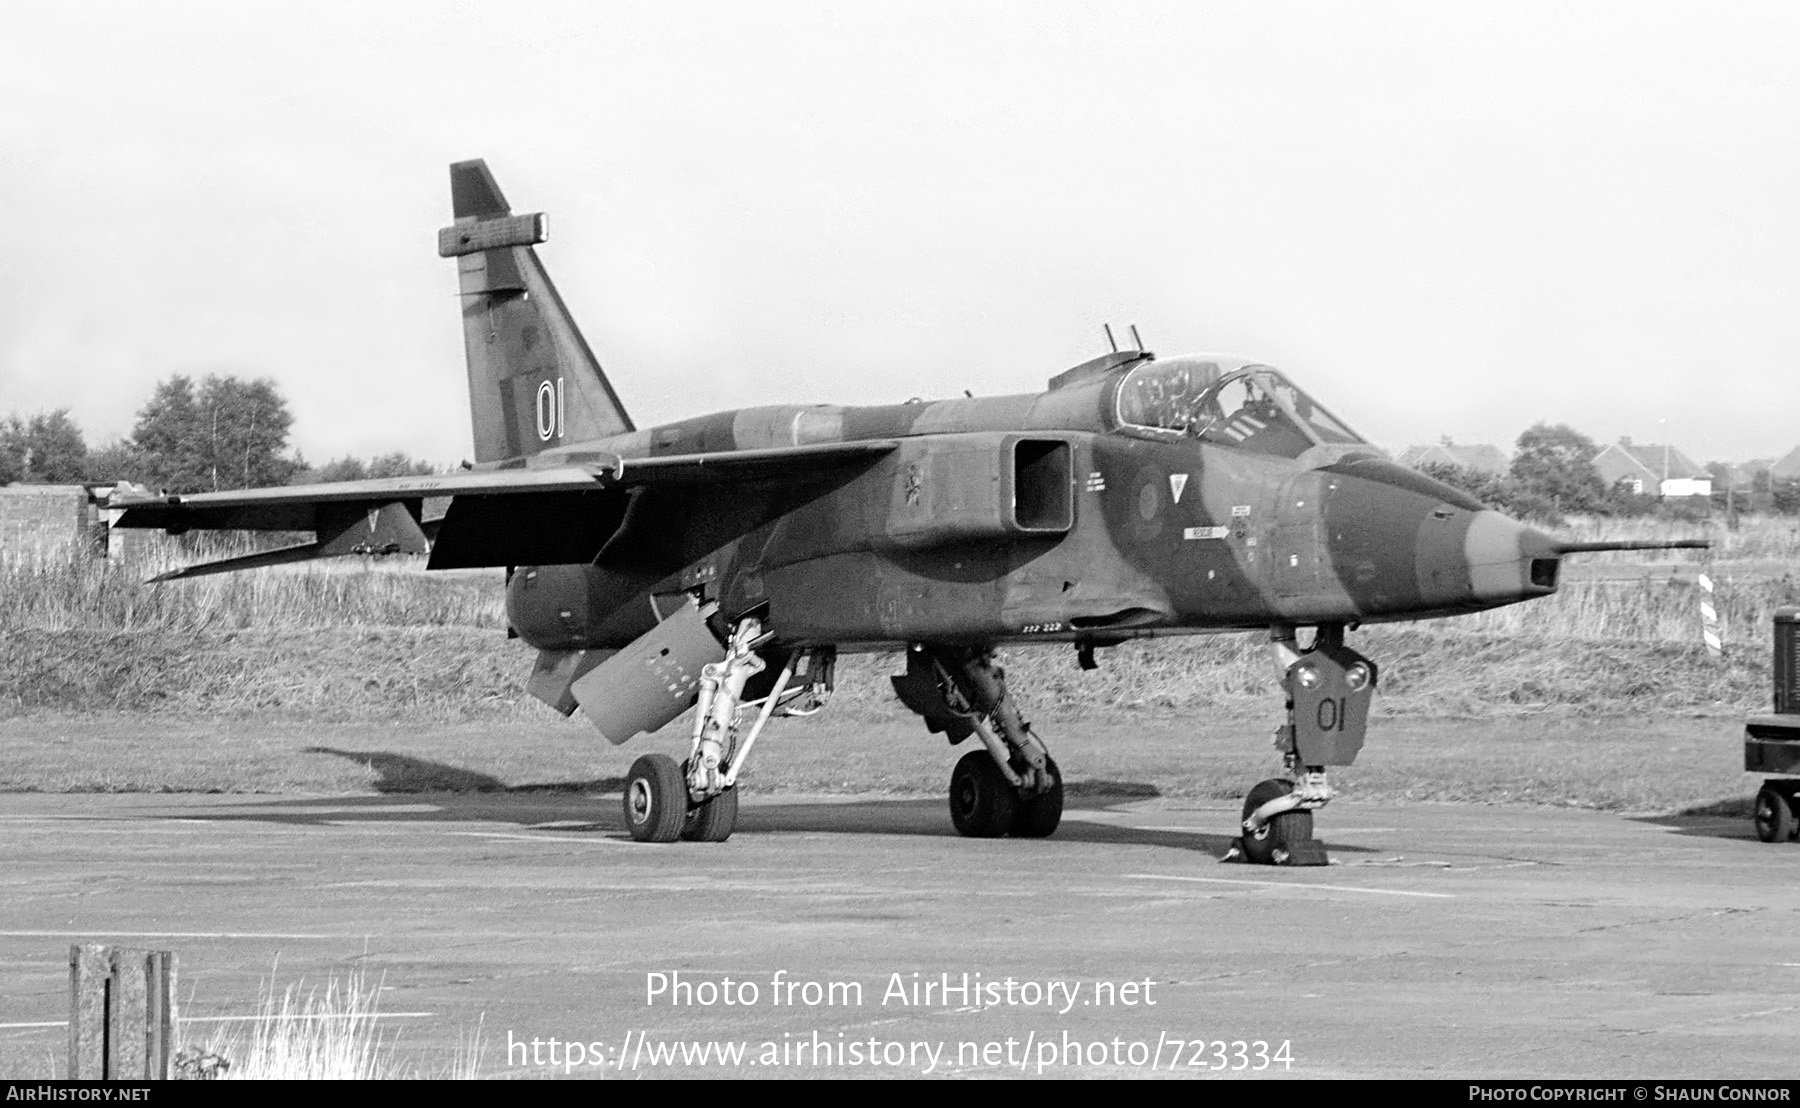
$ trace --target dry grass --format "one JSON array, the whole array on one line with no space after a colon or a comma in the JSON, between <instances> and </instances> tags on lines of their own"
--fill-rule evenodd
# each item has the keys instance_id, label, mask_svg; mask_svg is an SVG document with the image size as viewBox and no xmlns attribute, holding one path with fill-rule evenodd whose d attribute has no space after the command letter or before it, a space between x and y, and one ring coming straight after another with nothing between
<instances>
[{"instance_id":1,"label":"dry grass","mask_svg":"<svg viewBox=\"0 0 1800 1108\"><path fill-rule=\"evenodd\" d=\"M445 1074L424 1074L398 1056L395 1039L379 1027L381 986L358 970L341 979L334 976L321 987L294 982L276 995L272 985L264 985L257 1016L249 1022L248 1031L228 1025L213 1033L202 1051L230 1063L219 1075L224 1080L386 1080L418 1078L422 1076L471 1079L479 1073L480 1029L466 1043Z\"/></svg>"},{"instance_id":2,"label":"dry grass","mask_svg":"<svg viewBox=\"0 0 1800 1108\"><path fill-rule=\"evenodd\" d=\"M1694 522L1650 517L1567 517L1563 526L1553 529L1558 537L1580 540L1645 540L1664 541L1704 537L1713 543L1711 551L1679 550L1657 555L1658 560L1688 563L1758 560L1779 560L1800 568L1800 517L1772 515L1741 515L1738 527L1730 528L1721 513L1707 520ZM1645 557L1628 551L1582 556L1600 562L1633 562Z\"/></svg>"},{"instance_id":3,"label":"dry grass","mask_svg":"<svg viewBox=\"0 0 1800 1108\"><path fill-rule=\"evenodd\" d=\"M0 718L66 713L232 717L286 722L556 720L554 714L524 693L531 652L495 633L461 628L370 628L224 634L17 632L0 636ZM1726 660L1714 661L1698 643L1655 640L1586 640L1453 630L1431 624L1366 627L1352 642L1382 667L1380 705L1390 714L1467 716L1552 709L1595 714L1622 709L1676 711L1760 706L1768 697L1769 648L1765 640L1736 645ZM1261 636L1232 635L1163 640L1102 650L1098 672L1081 672L1069 647L1018 647L1004 652L1011 679L1032 713L1081 714L1100 709L1147 713L1199 711L1274 701L1275 677ZM887 678L904 668L891 654L847 656L840 661L833 718L886 719L901 713Z\"/></svg>"},{"instance_id":4,"label":"dry grass","mask_svg":"<svg viewBox=\"0 0 1800 1108\"><path fill-rule=\"evenodd\" d=\"M40 712L165 712L328 720L544 718L544 710L523 695L531 652L503 638L502 587L498 572L427 574L418 559L316 563L151 585L143 579L176 559L122 567L56 551L0 557L0 716ZM1382 705L1391 713L1469 715L1555 707L1599 713L1620 705L1668 710L1759 703L1766 698L1767 646L1774 609L1800 602L1800 578L1718 570L1716 597L1732 657L1717 664L1700 649L1700 600L1692 576L1631 580L1571 580L1553 597L1456 619L1368 627L1355 634L1354 643L1384 666ZM1229 635L1158 641L1103 651L1100 673L1080 674L1067 647L1009 650L1017 677L1039 712L1194 710L1264 700L1275 690L1260 636ZM841 708L862 719L886 718L895 711L886 681L891 657L846 658L840 668ZM1755 551L1779 550L1792 539L1785 520L1758 524ZM1621 536L1614 521L1598 521L1592 536L1653 537L1680 524L1636 523Z\"/></svg>"},{"instance_id":5,"label":"dry grass","mask_svg":"<svg viewBox=\"0 0 1800 1108\"><path fill-rule=\"evenodd\" d=\"M1551 597L1442 621L1434 625L1452 633L1496 634L1557 641L1699 643L1701 632L1700 591L1691 576L1626 580L1568 581ZM1770 642L1773 612L1782 607L1800 604L1800 562L1793 575L1778 577L1739 574L1724 570L1714 572L1714 598L1726 642L1742 645Z\"/></svg>"},{"instance_id":6,"label":"dry grass","mask_svg":"<svg viewBox=\"0 0 1800 1108\"><path fill-rule=\"evenodd\" d=\"M242 551L227 547L190 554L165 553L121 563L95 559L66 548L0 552L0 629L213 632L331 627L408 626L458 626L504 628L503 587L500 572L426 573L421 558L341 559L152 584L146 578L183 564Z\"/></svg>"}]
</instances>

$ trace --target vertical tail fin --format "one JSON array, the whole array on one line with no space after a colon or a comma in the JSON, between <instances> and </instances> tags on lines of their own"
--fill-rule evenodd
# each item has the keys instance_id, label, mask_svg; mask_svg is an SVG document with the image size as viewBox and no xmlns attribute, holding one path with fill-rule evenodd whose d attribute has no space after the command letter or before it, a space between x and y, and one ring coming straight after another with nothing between
<instances>
[{"instance_id":1,"label":"vertical tail fin","mask_svg":"<svg viewBox=\"0 0 1800 1108\"><path fill-rule=\"evenodd\" d=\"M532 248L545 240L545 217L540 213L514 216L484 160L471 160L450 165L454 224L439 232L439 254L457 259L477 463L519 458L553 447L636 429Z\"/></svg>"}]
</instances>

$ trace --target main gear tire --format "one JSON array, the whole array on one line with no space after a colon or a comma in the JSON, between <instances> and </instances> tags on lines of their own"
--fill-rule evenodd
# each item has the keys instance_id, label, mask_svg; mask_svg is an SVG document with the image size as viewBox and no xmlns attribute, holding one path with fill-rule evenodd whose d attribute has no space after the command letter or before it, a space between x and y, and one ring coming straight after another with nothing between
<instances>
[{"instance_id":1,"label":"main gear tire","mask_svg":"<svg viewBox=\"0 0 1800 1108\"><path fill-rule=\"evenodd\" d=\"M965 837L994 838L1006 835L1012 826L1019 799L1015 788L1002 773L984 747L965 754L954 767L949 790L950 813L956 830Z\"/></svg>"},{"instance_id":2,"label":"main gear tire","mask_svg":"<svg viewBox=\"0 0 1800 1108\"><path fill-rule=\"evenodd\" d=\"M1294 810L1278 814L1255 833L1242 829L1240 841L1244 858L1251 863L1273 865L1284 859L1294 844L1310 840L1313 832L1312 812L1308 810ZM1256 785L1245 798L1240 823L1267 802L1293 792L1294 784L1287 779L1267 779Z\"/></svg>"},{"instance_id":3,"label":"main gear tire","mask_svg":"<svg viewBox=\"0 0 1800 1108\"><path fill-rule=\"evenodd\" d=\"M680 768L673 758L665 754L656 753L643 755L634 762L627 777L623 800L624 819L631 837L640 842L673 842L679 838L687 821L688 801L686 783Z\"/></svg>"},{"instance_id":4,"label":"main gear tire","mask_svg":"<svg viewBox=\"0 0 1800 1108\"><path fill-rule=\"evenodd\" d=\"M738 815L738 790L733 787L690 807L681 837L692 841L709 842L724 842L732 835Z\"/></svg>"},{"instance_id":5,"label":"main gear tire","mask_svg":"<svg viewBox=\"0 0 1800 1108\"><path fill-rule=\"evenodd\" d=\"M1017 796L1009 832L1013 837L1028 838L1043 838L1052 835L1059 826L1064 806L1064 790L1059 768L1053 758L1046 757L1046 766L1053 785L1044 792L1030 796Z\"/></svg>"},{"instance_id":6,"label":"main gear tire","mask_svg":"<svg viewBox=\"0 0 1800 1108\"><path fill-rule=\"evenodd\" d=\"M1792 794L1765 783L1754 800L1753 819L1756 832L1760 840L1765 843L1788 842L1796 837L1797 824Z\"/></svg>"}]
</instances>

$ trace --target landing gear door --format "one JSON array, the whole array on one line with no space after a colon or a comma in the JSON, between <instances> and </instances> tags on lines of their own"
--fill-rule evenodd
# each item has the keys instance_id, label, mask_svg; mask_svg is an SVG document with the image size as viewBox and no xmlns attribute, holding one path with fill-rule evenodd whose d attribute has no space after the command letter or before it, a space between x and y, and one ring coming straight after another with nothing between
<instances>
[{"instance_id":1,"label":"landing gear door","mask_svg":"<svg viewBox=\"0 0 1800 1108\"><path fill-rule=\"evenodd\" d=\"M1295 754L1302 766L1351 765L1362 747L1377 676L1375 664L1351 648L1336 644L1320 647L1304 655L1290 667L1283 681L1292 702L1291 716Z\"/></svg>"},{"instance_id":2,"label":"landing gear door","mask_svg":"<svg viewBox=\"0 0 1800 1108\"><path fill-rule=\"evenodd\" d=\"M656 626L573 683L570 689L577 703L602 735L617 746L643 732L654 732L675 719L695 703L702 666L722 661L726 652L706 623L714 605L701 606L690 600Z\"/></svg>"}]
</instances>

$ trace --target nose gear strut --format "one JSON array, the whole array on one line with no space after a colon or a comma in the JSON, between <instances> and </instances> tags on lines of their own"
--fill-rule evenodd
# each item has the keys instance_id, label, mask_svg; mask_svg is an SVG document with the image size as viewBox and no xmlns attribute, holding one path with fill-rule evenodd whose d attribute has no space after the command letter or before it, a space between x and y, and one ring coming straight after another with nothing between
<instances>
[{"instance_id":1,"label":"nose gear strut","mask_svg":"<svg viewBox=\"0 0 1800 1108\"><path fill-rule=\"evenodd\" d=\"M1378 672L1375 664L1343 643L1342 624L1320 626L1310 648L1299 651L1293 626L1277 625L1271 629L1271 653L1280 672L1287 716L1274 735L1290 779L1272 778L1259 783L1244 799L1240 834L1222 860L1284 865L1325 865L1330 861L1322 844L1313 837L1312 813L1333 799L1326 767L1351 764L1362 745Z\"/></svg>"}]
</instances>

